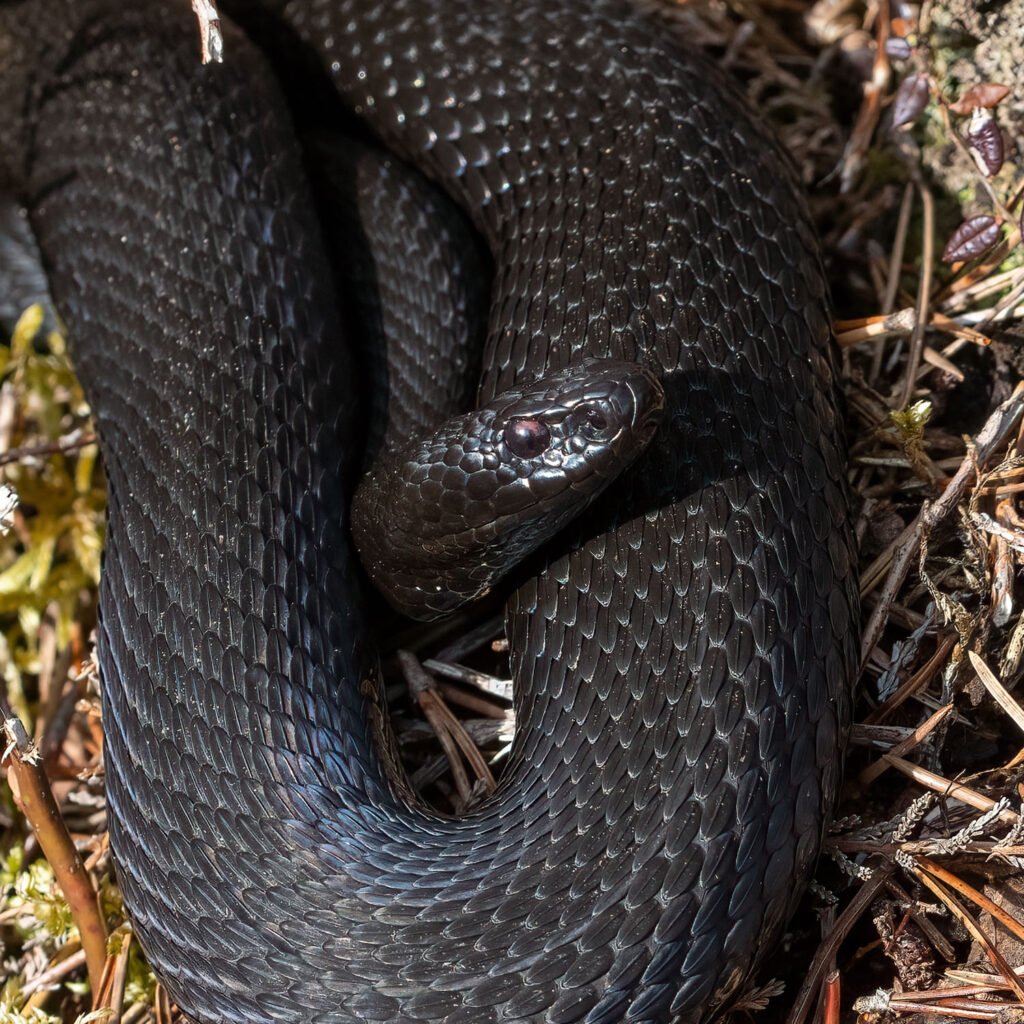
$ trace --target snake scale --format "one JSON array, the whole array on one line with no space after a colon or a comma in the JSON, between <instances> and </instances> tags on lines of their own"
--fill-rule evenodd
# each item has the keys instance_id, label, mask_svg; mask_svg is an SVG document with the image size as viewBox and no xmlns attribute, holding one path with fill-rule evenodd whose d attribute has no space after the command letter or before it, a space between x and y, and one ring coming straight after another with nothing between
<instances>
[{"instance_id":1,"label":"snake scale","mask_svg":"<svg viewBox=\"0 0 1024 1024\"><path fill-rule=\"evenodd\" d=\"M395 155L420 169L465 211L495 262L480 397L590 356L644 363L665 386L665 417L646 454L511 594L505 615L517 688L515 748L497 794L457 821L409 803L381 767L375 659L344 519L345 458L360 430L352 371L300 151L267 59L229 26L224 65L200 67L189 5L177 0L8 0L0 6L0 184L27 206L102 441L111 497L99 629L111 841L127 908L150 961L188 1017L199 1022L696 1022L719 1009L778 935L814 859L837 787L857 623L853 551L826 289L818 250L787 161L718 71L646 16L615 0L305 0L286 5L283 33L316 57L350 111Z\"/></svg>"}]
</instances>

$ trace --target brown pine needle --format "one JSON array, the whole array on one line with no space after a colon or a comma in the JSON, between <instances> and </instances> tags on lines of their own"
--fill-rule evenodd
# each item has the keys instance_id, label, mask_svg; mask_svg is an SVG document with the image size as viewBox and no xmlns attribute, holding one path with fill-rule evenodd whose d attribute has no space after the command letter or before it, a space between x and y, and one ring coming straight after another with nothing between
<instances>
[{"instance_id":1,"label":"brown pine needle","mask_svg":"<svg viewBox=\"0 0 1024 1024\"><path fill-rule=\"evenodd\" d=\"M952 887L988 913L1014 935L1024 942L1024 926L987 897L941 866L927 857L919 856L916 860L921 868Z\"/></svg>"},{"instance_id":2,"label":"brown pine needle","mask_svg":"<svg viewBox=\"0 0 1024 1024\"><path fill-rule=\"evenodd\" d=\"M989 959L1019 1000L1024 1001L1024 985L1002 955L989 940L974 919L957 898L927 872L914 864L914 873L948 908L979 943L984 949Z\"/></svg>"},{"instance_id":3,"label":"brown pine needle","mask_svg":"<svg viewBox=\"0 0 1024 1024\"><path fill-rule=\"evenodd\" d=\"M156 1012L157 1024L172 1024L173 1019L172 1006L168 993L161 983L157 982L156 991L154 1000Z\"/></svg>"},{"instance_id":4,"label":"brown pine needle","mask_svg":"<svg viewBox=\"0 0 1024 1024\"><path fill-rule=\"evenodd\" d=\"M976 992L1001 991L1008 989L1007 983L1000 976L961 968L949 968L943 973L947 979L964 983ZM1024 966L1014 968L1013 973L1018 978L1024 976ZM951 988L950 993L956 995L959 990ZM970 990L964 989L965 993Z\"/></svg>"},{"instance_id":5,"label":"brown pine needle","mask_svg":"<svg viewBox=\"0 0 1024 1024\"><path fill-rule=\"evenodd\" d=\"M839 1024L841 1009L841 982L839 970L833 970L826 978L824 984L824 995L822 1013L824 1024Z\"/></svg>"},{"instance_id":6,"label":"brown pine needle","mask_svg":"<svg viewBox=\"0 0 1024 1024\"><path fill-rule=\"evenodd\" d=\"M969 651L968 657L979 679L992 696L1008 715L1022 732L1024 732L1024 711L1014 697L1009 693L991 670L975 652Z\"/></svg>"},{"instance_id":7,"label":"brown pine needle","mask_svg":"<svg viewBox=\"0 0 1024 1024\"><path fill-rule=\"evenodd\" d=\"M984 992L998 991L1003 990L1008 986L994 975L980 976L978 977L986 977L992 980L995 984L971 985L920 991L905 991L900 994L900 999L915 1002L933 1002L960 998L969 999ZM949 978L953 972L947 972Z\"/></svg>"},{"instance_id":8,"label":"brown pine needle","mask_svg":"<svg viewBox=\"0 0 1024 1024\"><path fill-rule=\"evenodd\" d=\"M459 756L460 750L488 793L494 792L496 782L484 758L462 724L450 711L432 679L415 657L408 652L399 650L397 654L398 660L424 715L433 728L445 752L462 802L467 803L472 795L472 788Z\"/></svg>"},{"instance_id":9,"label":"brown pine needle","mask_svg":"<svg viewBox=\"0 0 1024 1024\"><path fill-rule=\"evenodd\" d=\"M125 924L113 933L110 944L116 951L110 952L104 967L103 976L100 986L94 989L93 1009L108 1009L113 1011L110 1020L119 1021L123 1006L131 945L133 936L130 925Z\"/></svg>"}]
</instances>

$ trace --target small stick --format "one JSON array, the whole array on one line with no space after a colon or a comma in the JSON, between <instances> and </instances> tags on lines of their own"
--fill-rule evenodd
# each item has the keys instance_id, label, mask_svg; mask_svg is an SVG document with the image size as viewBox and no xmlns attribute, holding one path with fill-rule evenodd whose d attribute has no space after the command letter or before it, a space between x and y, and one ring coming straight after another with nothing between
<instances>
[{"instance_id":1,"label":"small stick","mask_svg":"<svg viewBox=\"0 0 1024 1024\"><path fill-rule=\"evenodd\" d=\"M97 1010L109 1010L113 1012L105 1019L113 1024L119 1024L123 1008L132 935L130 925L124 925L114 932L112 945L116 948L116 952L111 952L108 956L100 989L94 992L93 1007Z\"/></svg>"},{"instance_id":2,"label":"small stick","mask_svg":"<svg viewBox=\"0 0 1024 1024\"><path fill-rule=\"evenodd\" d=\"M853 187L854 181L865 161L865 155L880 117L883 99L891 80L892 71L885 45L889 33L890 17L888 0L881 0L876 16L877 42L871 77L864 85L861 106L843 154L840 171L841 193L848 193Z\"/></svg>"},{"instance_id":3,"label":"small stick","mask_svg":"<svg viewBox=\"0 0 1024 1024\"><path fill-rule=\"evenodd\" d=\"M953 1001L949 1003L929 1004L921 1004L904 998L892 999L887 1002L887 1009L897 1012L935 1014L950 1017L950 1009L954 1009L958 1017L974 1020L997 1020L1001 1007L1017 1005L1004 1003L996 1004L993 1009L981 1009L979 1003L966 1004L962 1001Z\"/></svg>"},{"instance_id":4,"label":"small stick","mask_svg":"<svg viewBox=\"0 0 1024 1024\"><path fill-rule=\"evenodd\" d=\"M24 446L9 449L0 454L0 465L5 465L30 458L53 454L64 453L96 444L98 439L95 435L88 434L84 435L71 436L63 440Z\"/></svg>"},{"instance_id":5,"label":"small stick","mask_svg":"<svg viewBox=\"0 0 1024 1024\"><path fill-rule=\"evenodd\" d=\"M875 316L835 322L834 327L837 341L841 346L846 347L872 340L884 340L893 335L905 335L912 331L915 323L915 311L911 308L905 308L887 315Z\"/></svg>"},{"instance_id":6,"label":"small stick","mask_svg":"<svg viewBox=\"0 0 1024 1024\"><path fill-rule=\"evenodd\" d=\"M854 854L859 853L876 854L882 856L891 856L898 853L917 854L932 854L940 851L936 848L944 841L940 839L933 839L896 842L886 842L857 839L834 838L825 841L825 849ZM959 846L956 851L958 856L973 854L987 859L998 856L1015 857L1024 856L1024 845L1010 845L1002 846L996 841L974 841Z\"/></svg>"},{"instance_id":7,"label":"small stick","mask_svg":"<svg viewBox=\"0 0 1024 1024\"><path fill-rule=\"evenodd\" d=\"M1007 988L1006 983L994 976L990 976L998 983L981 985L971 985L941 989L902 992L899 998L915 1002L929 1002L964 997L968 998L986 992L1003 990Z\"/></svg>"},{"instance_id":8,"label":"small stick","mask_svg":"<svg viewBox=\"0 0 1024 1024\"><path fill-rule=\"evenodd\" d=\"M472 669L456 663L434 659L425 659L422 666L430 672L474 686L488 694L506 701L512 700L513 688L512 681L498 678Z\"/></svg>"},{"instance_id":9,"label":"small stick","mask_svg":"<svg viewBox=\"0 0 1024 1024\"><path fill-rule=\"evenodd\" d=\"M886 571L891 565L898 549L913 536L916 525L916 521L906 527L897 538L888 545L872 562L863 572L860 577L859 586L862 599L872 592L878 585Z\"/></svg>"},{"instance_id":10,"label":"small stick","mask_svg":"<svg viewBox=\"0 0 1024 1024\"><path fill-rule=\"evenodd\" d=\"M4 726L10 741L1 761L6 764L8 781L16 801L32 828L62 890L80 934L93 993L98 993L107 957L107 933L98 898L81 856L65 826L48 780L39 762L38 754L19 719L14 715L5 699L0 699L0 711L4 716Z\"/></svg>"},{"instance_id":11,"label":"small stick","mask_svg":"<svg viewBox=\"0 0 1024 1024\"><path fill-rule=\"evenodd\" d=\"M511 717L512 713L510 708L499 705L493 701L462 689L449 683L441 683L438 688L446 700L490 719L501 721Z\"/></svg>"},{"instance_id":12,"label":"small stick","mask_svg":"<svg viewBox=\"0 0 1024 1024\"><path fill-rule=\"evenodd\" d=\"M886 754L882 756L899 770L920 784L939 793L944 797L956 799L979 810L987 812L995 807L996 802L978 792L891 754ZM1005 809L999 815L1000 820L1014 825L1018 820L1018 813Z\"/></svg>"},{"instance_id":13,"label":"small stick","mask_svg":"<svg viewBox=\"0 0 1024 1024\"><path fill-rule=\"evenodd\" d=\"M949 963L954 963L956 959L956 952L950 942L944 937L936 926L929 921L926 914L917 909L916 902L891 876L886 883L887 887L897 900L906 905L910 919L915 922L938 953Z\"/></svg>"},{"instance_id":14,"label":"small stick","mask_svg":"<svg viewBox=\"0 0 1024 1024\"><path fill-rule=\"evenodd\" d=\"M910 219L913 207L914 191L913 184L909 182L904 187L904 191L900 206L893 247L890 257L885 291L882 308L885 314L891 314L894 310L898 294L907 237L909 233ZM869 378L873 383L876 379L881 368L881 352L879 351L873 361Z\"/></svg>"},{"instance_id":15,"label":"small stick","mask_svg":"<svg viewBox=\"0 0 1024 1024\"><path fill-rule=\"evenodd\" d=\"M26 983L21 991L23 996L28 996L39 990L46 988L64 979L67 975L83 966L86 966L86 955L84 949L79 949L58 962L54 964Z\"/></svg>"},{"instance_id":16,"label":"small stick","mask_svg":"<svg viewBox=\"0 0 1024 1024\"><path fill-rule=\"evenodd\" d=\"M947 704L940 708L934 713L908 737L896 744L887 753L891 756L902 756L920 744L948 715L953 709L953 704ZM857 780L860 787L866 787L885 771L890 766L883 756L870 764L859 775Z\"/></svg>"},{"instance_id":17,"label":"small stick","mask_svg":"<svg viewBox=\"0 0 1024 1024\"><path fill-rule=\"evenodd\" d=\"M784 1024L802 1024L809 1012L824 975L831 969L831 961L843 940L880 890L884 888L886 879L891 872L891 867L886 866L876 870L864 883L840 916L829 934L819 947Z\"/></svg>"},{"instance_id":18,"label":"small stick","mask_svg":"<svg viewBox=\"0 0 1024 1024\"><path fill-rule=\"evenodd\" d=\"M924 530L930 531L952 512L975 476L976 466L984 463L1015 425L1024 407L1024 383L1019 383L1009 397L991 415L978 435L975 445L977 459L965 458L956 474L936 501L924 507L907 532L907 541L897 546L894 552L893 563L880 600L873 611L864 630L861 649L860 672L866 667L869 656L884 628L888 612L917 552Z\"/></svg>"},{"instance_id":19,"label":"small stick","mask_svg":"<svg viewBox=\"0 0 1024 1024\"><path fill-rule=\"evenodd\" d=\"M935 675L945 663L947 657L957 643L956 634L948 634L940 641L934 653L925 664L902 684L880 705L865 717L864 723L868 725L880 723L908 699L929 684Z\"/></svg>"},{"instance_id":20,"label":"small stick","mask_svg":"<svg viewBox=\"0 0 1024 1024\"><path fill-rule=\"evenodd\" d=\"M1000 976L959 968L948 968L944 973L946 977L952 980L964 982L980 990L1003 990L1009 987ZM1014 968L1013 973L1018 977L1024 976L1024 966Z\"/></svg>"},{"instance_id":21,"label":"small stick","mask_svg":"<svg viewBox=\"0 0 1024 1024\"><path fill-rule=\"evenodd\" d=\"M166 990L158 980L154 1000L155 1005L157 1024L172 1024L173 1019L172 1008L170 998Z\"/></svg>"}]
</instances>

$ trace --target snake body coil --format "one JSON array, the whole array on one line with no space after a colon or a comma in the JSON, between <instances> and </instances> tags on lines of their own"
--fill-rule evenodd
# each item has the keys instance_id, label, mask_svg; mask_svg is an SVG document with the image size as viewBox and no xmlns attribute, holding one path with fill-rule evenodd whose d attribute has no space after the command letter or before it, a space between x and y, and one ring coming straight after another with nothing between
<instances>
[{"instance_id":1,"label":"snake body coil","mask_svg":"<svg viewBox=\"0 0 1024 1024\"><path fill-rule=\"evenodd\" d=\"M567 553L554 553L507 605L519 729L499 794L462 821L411 807L389 786L373 741L377 688L344 526L341 472L353 433L350 370L300 158L265 59L229 30L224 66L200 67L187 3L33 0L0 4L0 182L27 204L102 438L111 493L100 634L111 838L126 902L145 951L183 1009L197 1022L656 1022L697 1020L715 1010L778 934L816 852L837 784L856 627L852 550L825 286L816 247L784 158L712 67L616 0L302 0L286 10L291 33L319 55L347 104L387 146L438 183L464 208L489 247L496 267L480 397L593 356L645 363L664 383L667 410L654 442L627 478L589 511Z\"/></svg>"}]
</instances>

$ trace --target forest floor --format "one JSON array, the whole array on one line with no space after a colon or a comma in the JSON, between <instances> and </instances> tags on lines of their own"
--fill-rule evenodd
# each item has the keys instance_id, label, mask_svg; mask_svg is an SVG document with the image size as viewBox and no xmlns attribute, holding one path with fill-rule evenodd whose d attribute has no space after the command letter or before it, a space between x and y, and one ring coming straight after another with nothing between
<instances>
[{"instance_id":1,"label":"forest floor","mask_svg":"<svg viewBox=\"0 0 1024 1024\"><path fill-rule=\"evenodd\" d=\"M807 190L831 281L848 414L861 569L863 637L843 795L813 881L774 957L765 962L735 1012L766 1024L873 1019L1024 1020L1024 622L1019 567L1024 551L1024 421L1021 228L1024 164L1017 140L1024 138L1024 4L984 5L965 0L894 6L857 0L729 0L681 5L656 0L657 15L718 58L775 126ZM36 310L25 314L0 357L0 671L11 743L4 758L12 788L0 794L0 1021L73 1022L119 1016L123 1024L175 1020L176 1012L149 972L121 912L106 839L102 770L102 728L92 642L103 535L105 485L91 427L60 338ZM499 618L481 624L404 632L394 644L421 657L436 681L409 691L398 656L387 659L388 693L402 752L415 786L437 805L458 811L499 768L511 728ZM66 824L72 847L47 811L49 793ZM73 915L53 872L72 890ZM90 969L100 991L94 1003L87 980Z\"/></svg>"}]
</instances>

